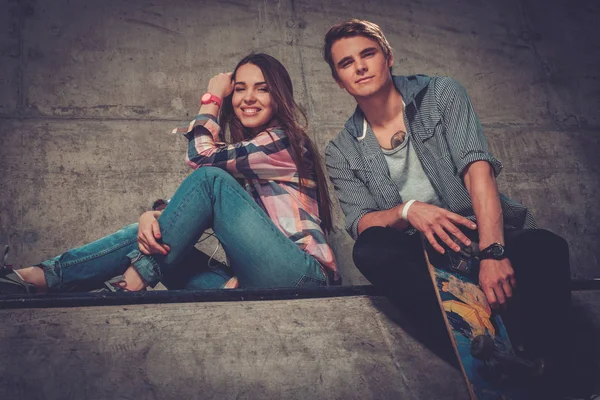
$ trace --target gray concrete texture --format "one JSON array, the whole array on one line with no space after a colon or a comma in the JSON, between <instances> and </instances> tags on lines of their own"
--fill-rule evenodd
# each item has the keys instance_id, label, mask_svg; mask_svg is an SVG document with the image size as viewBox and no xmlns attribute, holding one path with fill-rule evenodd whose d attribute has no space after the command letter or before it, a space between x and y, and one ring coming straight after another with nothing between
<instances>
[{"instance_id":1,"label":"gray concrete texture","mask_svg":"<svg viewBox=\"0 0 600 400\"><path fill-rule=\"evenodd\" d=\"M0 398L18 400L141 399L468 399L468 394L460 372L447 357L452 352L444 329L432 330L409 319L384 298L358 296L340 298L220 303L200 303L15 310L0 310ZM600 316L594 306L600 299L597 292L575 294L574 307L597 313L589 319L595 322L594 329L598 333ZM600 377L595 377L599 389Z\"/></svg>"},{"instance_id":2,"label":"gray concrete texture","mask_svg":"<svg viewBox=\"0 0 600 400\"><path fill-rule=\"evenodd\" d=\"M596 32L600 3L593 0L532 0L316 1L212 1L86 0L0 0L0 243L11 243L13 265L26 266L107 234L133 221L157 198L170 196L189 171L184 164L185 139L168 134L173 127L185 125L196 113L199 99L212 75L232 69L239 59L251 51L265 51L285 63L294 81L296 99L308 115L310 132L321 150L335 136L354 109L354 100L335 85L321 56L322 39L329 26L354 16L380 23L395 50L395 74L452 75L466 86L489 139L491 148L506 166L498 181L502 191L531 207L540 225L565 237L571 245L572 277L585 278L600 276L599 244L600 144L600 46ZM352 239L344 232L342 214L336 204L334 232L329 236L347 285L365 283L351 261ZM204 249L212 253L214 241Z\"/></svg>"},{"instance_id":3,"label":"gray concrete texture","mask_svg":"<svg viewBox=\"0 0 600 400\"><path fill-rule=\"evenodd\" d=\"M35 309L24 312L1 310L0 339L0 398L5 399L160 399L453 399L468 397L461 373L432 352L398 323L399 314L385 299L362 297L254 302L174 304L139 306L118 306L69 309Z\"/></svg>"}]
</instances>

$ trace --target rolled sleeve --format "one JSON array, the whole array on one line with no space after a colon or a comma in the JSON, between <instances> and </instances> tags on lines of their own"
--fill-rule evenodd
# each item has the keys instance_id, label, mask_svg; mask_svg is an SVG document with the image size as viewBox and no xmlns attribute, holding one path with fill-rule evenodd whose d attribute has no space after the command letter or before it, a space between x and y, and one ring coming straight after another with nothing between
<instances>
[{"instance_id":1,"label":"rolled sleeve","mask_svg":"<svg viewBox=\"0 0 600 400\"><path fill-rule=\"evenodd\" d=\"M438 99L438 104L442 105L440 110L448 137L447 141L453 161L459 174L462 175L468 165L476 161L487 161L492 167L496 176L502 171L502 164L490 153L485 135L482 127L464 87L457 81L448 77L441 77L436 81L436 92Z\"/></svg>"},{"instance_id":2,"label":"rolled sleeve","mask_svg":"<svg viewBox=\"0 0 600 400\"><path fill-rule=\"evenodd\" d=\"M356 240L358 236L358 225L361 218L368 213L378 210L378 207L365 184L359 179L355 175L342 153L334 143L330 142L327 146L325 152L325 159L326 165L330 179L334 186L335 192L345 217L345 227L352 238Z\"/></svg>"}]
</instances>

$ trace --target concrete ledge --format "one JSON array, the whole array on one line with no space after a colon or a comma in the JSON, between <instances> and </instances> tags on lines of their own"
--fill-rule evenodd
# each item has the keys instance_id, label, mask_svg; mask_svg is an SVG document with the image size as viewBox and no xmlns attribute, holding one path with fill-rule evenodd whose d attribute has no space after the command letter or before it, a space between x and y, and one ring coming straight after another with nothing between
<instances>
[{"instance_id":1,"label":"concrete ledge","mask_svg":"<svg viewBox=\"0 0 600 400\"><path fill-rule=\"evenodd\" d=\"M0 399L83 399L129 398L308 399L393 399L447 399L466 398L467 394L460 373L419 340L414 325L402 326L403 317L385 298L356 296L350 297L294 300L203 303L13 310L0 310Z\"/></svg>"}]
</instances>

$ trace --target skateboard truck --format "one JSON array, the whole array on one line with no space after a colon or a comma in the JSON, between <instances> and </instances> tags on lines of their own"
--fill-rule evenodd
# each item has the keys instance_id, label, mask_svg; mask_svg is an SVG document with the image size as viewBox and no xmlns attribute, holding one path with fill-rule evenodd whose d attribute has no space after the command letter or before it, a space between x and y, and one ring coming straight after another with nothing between
<instances>
[{"instance_id":1,"label":"skateboard truck","mask_svg":"<svg viewBox=\"0 0 600 400\"><path fill-rule=\"evenodd\" d=\"M515 374L520 375L524 373L531 377L538 378L544 374L546 366L543 359L536 359L532 361L525 359L513 354L508 354L499 350L494 343L494 341L491 337L484 335L478 335L471 342L470 352L473 357L482 361L490 361L495 362L509 375Z\"/></svg>"}]
</instances>

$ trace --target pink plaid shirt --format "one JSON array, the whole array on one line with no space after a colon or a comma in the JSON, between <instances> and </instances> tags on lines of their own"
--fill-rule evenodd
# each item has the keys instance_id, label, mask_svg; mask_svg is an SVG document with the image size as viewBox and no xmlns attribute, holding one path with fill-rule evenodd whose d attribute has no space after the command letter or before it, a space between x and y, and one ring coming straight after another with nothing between
<instances>
[{"instance_id":1,"label":"pink plaid shirt","mask_svg":"<svg viewBox=\"0 0 600 400\"><path fill-rule=\"evenodd\" d=\"M236 178L244 179L246 190L280 230L303 250L315 258L322 266L326 275L333 281L340 279L333 253L326 241L324 233L320 226L321 221L319 217L316 179L314 175L309 179L303 179L303 192L299 191L299 175L289 149L289 139L282 128L270 128L260 133L250 140L228 145L219 141L220 126L212 115L200 114L185 128L176 128L173 133L183 133L189 140L186 162L194 169L203 166L214 166L224 169ZM311 157L306 148L303 153L303 157Z\"/></svg>"}]
</instances>

